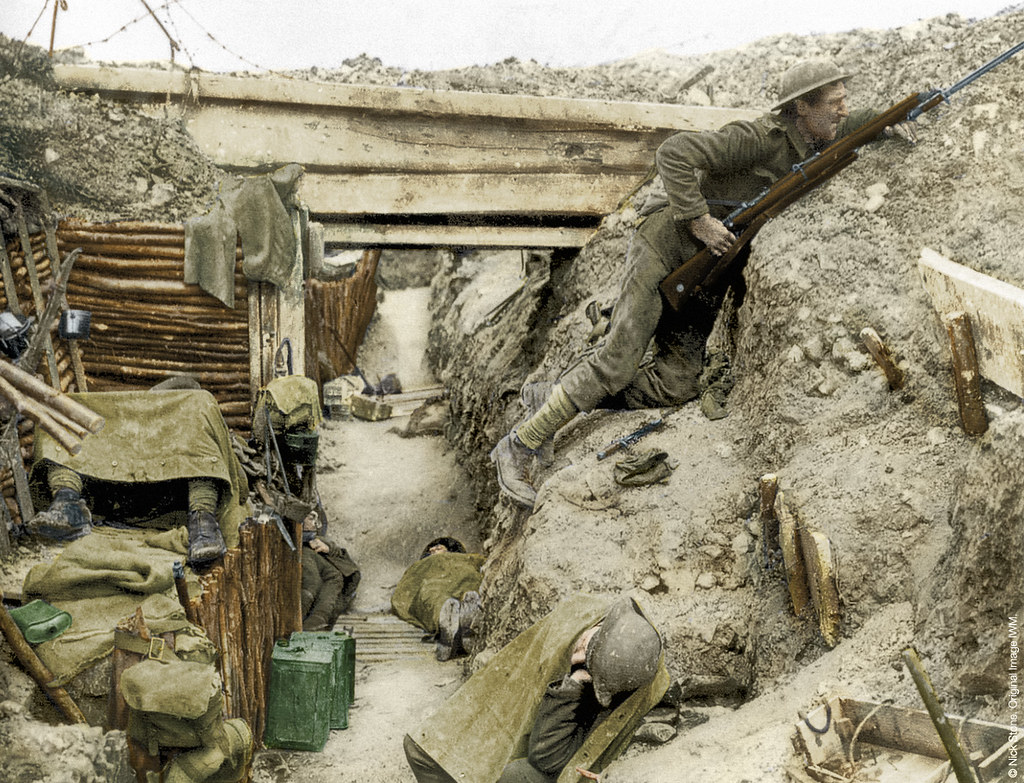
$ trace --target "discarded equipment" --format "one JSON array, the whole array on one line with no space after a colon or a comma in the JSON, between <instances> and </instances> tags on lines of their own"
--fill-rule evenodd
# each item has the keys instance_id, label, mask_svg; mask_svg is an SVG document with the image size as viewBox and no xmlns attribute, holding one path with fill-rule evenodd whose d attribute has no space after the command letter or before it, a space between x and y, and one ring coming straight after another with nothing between
<instances>
[{"instance_id":1,"label":"discarded equipment","mask_svg":"<svg viewBox=\"0 0 1024 783\"><path fill-rule=\"evenodd\" d=\"M355 649L356 643L350 627L342 631L295 632L289 637L292 643L320 645L332 651L335 671L335 688L331 706L330 729L348 729L349 708L354 699Z\"/></svg>"},{"instance_id":2,"label":"discarded equipment","mask_svg":"<svg viewBox=\"0 0 1024 783\"><path fill-rule=\"evenodd\" d=\"M786 768L787 777L795 783L837 783L861 781L876 783L935 783L946 779L951 767L946 752L927 712L883 703L836 697L805 715L795 724L794 747L803 759L791 761ZM974 719L947 716L958 735L972 770L980 783L1006 779L1011 748L1018 740L1011 727Z\"/></svg>"},{"instance_id":3,"label":"discarded equipment","mask_svg":"<svg viewBox=\"0 0 1024 783\"><path fill-rule=\"evenodd\" d=\"M36 645L57 638L72 625L72 618L70 614L40 599L36 599L22 606L11 609L9 613L29 644Z\"/></svg>"},{"instance_id":4,"label":"discarded equipment","mask_svg":"<svg viewBox=\"0 0 1024 783\"><path fill-rule=\"evenodd\" d=\"M58 333L61 338L69 340L82 339L90 339L91 312L86 310L77 310L70 309L62 311L58 326Z\"/></svg>"},{"instance_id":5,"label":"discarded equipment","mask_svg":"<svg viewBox=\"0 0 1024 783\"><path fill-rule=\"evenodd\" d=\"M663 420L659 418L642 426L636 430L620 438L612 440L602 451L598 452L597 459L602 460L623 448L627 448L639 441L639 440L662 426Z\"/></svg>"}]
</instances>

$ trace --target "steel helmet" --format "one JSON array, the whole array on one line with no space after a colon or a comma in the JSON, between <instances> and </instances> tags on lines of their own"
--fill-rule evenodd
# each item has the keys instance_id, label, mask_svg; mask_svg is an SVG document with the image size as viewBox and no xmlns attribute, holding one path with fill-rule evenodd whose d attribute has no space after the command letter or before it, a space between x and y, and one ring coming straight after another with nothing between
<instances>
[{"instance_id":1,"label":"steel helmet","mask_svg":"<svg viewBox=\"0 0 1024 783\"><path fill-rule=\"evenodd\" d=\"M787 104L806 95L816 89L820 87L851 78L853 74L841 70L834 62L824 59L808 59L799 62L787 69L782 76L780 93L783 97L772 107L772 111L777 111L781 109Z\"/></svg>"},{"instance_id":2,"label":"steel helmet","mask_svg":"<svg viewBox=\"0 0 1024 783\"><path fill-rule=\"evenodd\" d=\"M660 635L643 614L638 605L632 598L624 597L614 602L588 645L586 653L586 666L592 677L595 693L599 702L607 707L616 694L637 689L651 682L657 673L662 647Z\"/></svg>"},{"instance_id":3,"label":"steel helmet","mask_svg":"<svg viewBox=\"0 0 1024 783\"><path fill-rule=\"evenodd\" d=\"M12 359L17 359L27 347L28 341L27 334L33 322L33 317L24 318L15 314L8 309L0 313L0 352Z\"/></svg>"}]
</instances>

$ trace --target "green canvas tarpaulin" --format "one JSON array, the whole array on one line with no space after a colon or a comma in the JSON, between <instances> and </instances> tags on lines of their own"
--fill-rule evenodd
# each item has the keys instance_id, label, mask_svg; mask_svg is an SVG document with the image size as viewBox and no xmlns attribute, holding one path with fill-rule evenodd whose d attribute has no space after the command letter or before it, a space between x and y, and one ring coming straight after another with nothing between
<instances>
[{"instance_id":1,"label":"green canvas tarpaulin","mask_svg":"<svg viewBox=\"0 0 1024 783\"><path fill-rule=\"evenodd\" d=\"M612 604L612 599L578 594L566 600L498 652L410 736L430 756L454 778L463 783L495 783L508 761L527 756L527 747L536 712L548 684L568 672L573 643L578 635L602 619ZM584 779L574 771L577 766L596 772L601 770L625 748L644 715L659 702L668 687L669 676L662 660L654 680L628 697L609 717L595 728L558 778L559 783L575 783Z\"/></svg>"},{"instance_id":2,"label":"green canvas tarpaulin","mask_svg":"<svg viewBox=\"0 0 1024 783\"><path fill-rule=\"evenodd\" d=\"M451 597L461 599L466 592L478 589L482 579L480 569L485 559L484 555L461 553L445 552L427 556L412 564L403 574L392 596L391 603L393 611L398 617L419 627L430 633L436 633L438 629L438 619L441 607Z\"/></svg>"}]
</instances>

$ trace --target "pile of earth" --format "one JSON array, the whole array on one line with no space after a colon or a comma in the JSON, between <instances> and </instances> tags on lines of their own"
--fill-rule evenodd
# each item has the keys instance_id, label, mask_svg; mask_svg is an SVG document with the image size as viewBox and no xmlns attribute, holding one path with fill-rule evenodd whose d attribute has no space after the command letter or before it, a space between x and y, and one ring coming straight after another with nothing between
<instances>
[{"instance_id":1,"label":"pile of earth","mask_svg":"<svg viewBox=\"0 0 1024 783\"><path fill-rule=\"evenodd\" d=\"M485 575L488 644L473 666L573 591L636 594L663 633L678 702L687 716L677 737L652 753L631 750L603 779L651 783L705 773L727 780L783 780L792 721L826 694L841 692L916 706L919 700L899 661L902 649L913 642L952 710L1005 722L1004 618L1018 610L1024 577L1011 558L1021 545L1024 499L1013 466L1024 442L1024 413L1017 398L991 385L985 386L990 432L971 439L959 427L946 336L916 273L922 246L1015 285L1024 285L1017 249L1024 175L1021 99L1024 59L997 68L921 121L917 146L895 141L872 146L839 178L768 225L758 237L745 273L746 295L720 331L737 377L725 420L707 421L695 405L660 412L666 424L643 443L666 451L677 466L666 484L624 489L612 480L613 460L597 461L597 450L651 418L652 412L599 411L579 418L557 438L557 461L539 475L540 501L532 516L499 499L486 453L521 415L518 390L526 379L556 379L586 343L588 301L613 302L643 188L607 219L581 253L446 254L433 283L432 366L451 393L449 437L475 480L488 558ZM684 58L656 52L595 68L558 70L518 60L449 72L401 71L364 56L302 76L326 81L605 99L766 108L777 98L777 75L798 58L825 55L858 74L850 83L852 104L881 107L928 87L947 86L1024 37L1024 12L1013 10L982 21L949 15L903 28L805 37L775 36L733 51ZM59 211L77 217L179 220L203 211L224 174L202 156L173 115L159 121L117 104L55 91L42 52L0 40L0 166L6 173L48 188ZM830 650L810 617L793 617L782 575L764 568L757 511L757 479L775 472L788 504L804 522L827 533L838 553L844 604L842 640ZM112 780L109 739L64 731L33 760L38 780ZM23 732L25 676L4 662L1 742L18 745ZM858 339L866 325L880 333L907 372L906 386L893 393ZM46 755L60 751L75 773L47 778Z\"/></svg>"},{"instance_id":2,"label":"pile of earth","mask_svg":"<svg viewBox=\"0 0 1024 783\"><path fill-rule=\"evenodd\" d=\"M896 140L867 147L854 167L762 229L745 272L746 294L724 332L736 380L726 420L707 421L695 404L661 413L666 425L643 442L679 463L666 485L623 489L613 480L614 460L599 461L595 452L652 418L652 412L599 412L579 417L556 438L556 463L540 472L538 505L531 515L498 499L486 451L523 415L518 396L523 381L558 378L586 344L588 301L613 302L643 189L607 220L579 255L531 254L518 281L519 258L456 258L434 283L440 317L432 336L432 356L452 397L453 438L482 489L481 503L495 509L487 525L488 648L477 663L572 591L633 592L666 636L668 667L681 686L682 705L708 721L661 748L614 763L604 780L657 782L707 774L730 780L782 780L795 715L836 692L917 707L920 699L901 662L903 648L915 644L951 710L1007 723L1007 617L1018 612L1024 575L1008 561L1005 548L1019 542L1024 498L1010 468L1024 421L1019 399L990 383L984 388L991 430L979 439L966 436L959 425L946 331L921 284L916 265L924 247L1014 285L1024 285L1015 239L1020 230L1024 123L1018 108L1024 64L1018 58L995 69L919 122L917 145ZM911 93L949 85L1024 38L1024 14L1016 11L974 23L951 15L898 30L767 39L740 50L686 60L654 56L654 74L671 62L677 79L710 64L715 70L685 98L697 103L696 91L735 106L768 107L775 100L778 73L800 56L828 56L859 75L849 83L853 105L886 106ZM758 478L773 472L801 522L827 534L837 555L843 605L842 639L833 650L824 643L812 618L793 616L784 579L765 568L758 519ZM906 386L893 393L859 337L866 326L879 333L907 372ZM644 82L646 58L608 66L601 73L635 74L628 89ZM504 64L498 73L531 85L534 68ZM497 320L481 317L510 295ZM649 95L663 97L667 89L652 77Z\"/></svg>"}]
</instances>

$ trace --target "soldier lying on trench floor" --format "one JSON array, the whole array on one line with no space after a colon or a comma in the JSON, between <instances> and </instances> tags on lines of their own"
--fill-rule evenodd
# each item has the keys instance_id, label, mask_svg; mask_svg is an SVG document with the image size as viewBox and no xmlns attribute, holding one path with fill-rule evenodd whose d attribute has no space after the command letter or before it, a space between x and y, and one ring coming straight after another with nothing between
<instances>
[{"instance_id":1,"label":"soldier lying on trench floor","mask_svg":"<svg viewBox=\"0 0 1024 783\"><path fill-rule=\"evenodd\" d=\"M459 781L514 783L568 783L601 771L627 746L644 715L662 699L670 679L663 660L661 637L634 600L624 596L613 599L580 594L569 598L499 651L414 732L404 738L405 753L418 783L452 783Z\"/></svg>"},{"instance_id":2,"label":"soldier lying on trench floor","mask_svg":"<svg viewBox=\"0 0 1024 783\"><path fill-rule=\"evenodd\" d=\"M481 567L485 559L484 555L466 553L464 545L455 538L444 536L430 541L424 548L419 560L408 567L397 584L391 600L392 609L397 616L436 637L435 656L440 661L445 661L456 655L467 653L481 613L481 599L477 591L482 580Z\"/></svg>"}]
</instances>

